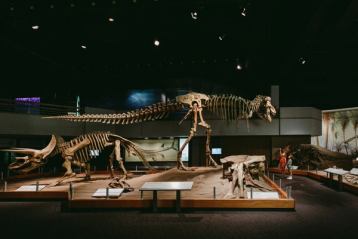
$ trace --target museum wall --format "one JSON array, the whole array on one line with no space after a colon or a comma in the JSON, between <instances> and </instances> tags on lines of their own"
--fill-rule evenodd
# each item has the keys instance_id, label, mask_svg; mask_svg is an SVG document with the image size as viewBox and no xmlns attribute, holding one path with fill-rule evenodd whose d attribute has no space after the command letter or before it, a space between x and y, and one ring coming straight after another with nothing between
<instances>
[{"instance_id":1,"label":"museum wall","mask_svg":"<svg viewBox=\"0 0 358 239\"><path fill-rule=\"evenodd\" d=\"M357 134L358 128L358 108L354 108L350 109L346 109L330 110L322 112L322 136L312 137L311 142L312 144L321 146L330 150L340 152L347 154L353 154L358 156L358 138Z\"/></svg>"},{"instance_id":2,"label":"museum wall","mask_svg":"<svg viewBox=\"0 0 358 239\"><path fill-rule=\"evenodd\" d=\"M222 155L213 155L213 157L218 163L221 158L231 155L249 154L250 155L265 155L268 159L271 154L271 136L217 136L212 138L212 148L222 148ZM205 165L205 147L206 137L195 137L192 141L190 148L190 152L191 164L195 166Z\"/></svg>"},{"instance_id":3,"label":"museum wall","mask_svg":"<svg viewBox=\"0 0 358 239\"><path fill-rule=\"evenodd\" d=\"M312 108L281 108L280 113L280 118L277 118L270 124L258 119L250 120L249 124L244 120L237 123L229 123L225 121L213 119L208 120L212 127L212 148L222 148L222 155L212 155L218 162L221 157L231 155L244 154L265 155L271 165L273 161L269 161L275 156L275 150L285 145L295 143L309 143L311 135L312 136L321 134L321 114L319 110ZM113 125L90 123L80 123L55 120L42 119L40 115L35 115L12 113L0 113L0 148L18 147L41 148L45 147L49 141L51 134L55 134L60 135L68 139L75 136L88 132L99 131L110 131L127 138L132 139L176 137L187 137L192 123L188 120L179 126L177 120L168 120L145 122L140 124L126 125ZM194 137L189 146L189 165L194 166L205 165L205 130L198 128L198 137ZM110 152L104 152L96 161L95 165L102 169L106 167L106 158ZM10 158L1 152L0 157L2 158L0 167L4 170L4 166ZM154 165L161 166L174 166L176 162L155 162ZM91 113L96 113L105 112L100 109L92 108L86 108L86 112ZM137 167L143 167L139 161L134 163L126 163L129 168ZM60 164L55 166L61 168Z\"/></svg>"},{"instance_id":4,"label":"museum wall","mask_svg":"<svg viewBox=\"0 0 358 239\"><path fill-rule=\"evenodd\" d=\"M55 120L50 120L42 119L41 115L24 114L12 113L8 113L0 112L0 135L47 135L56 134L65 136L66 135L73 136L82 134L85 130L85 124L81 123L77 123L75 124L71 122Z\"/></svg>"},{"instance_id":5,"label":"museum wall","mask_svg":"<svg viewBox=\"0 0 358 239\"><path fill-rule=\"evenodd\" d=\"M213 158L219 163L219 159L231 155L238 155L242 154L257 155L265 155L267 160L270 165L275 165L277 157L276 153L280 147L283 147L287 145L304 144L309 144L311 139L311 135L291 135L287 136L230 136L212 137L212 148L222 148L222 155L213 155ZM205 145L206 137L195 137L192 141L190 148L190 152L191 164L194 166L205 165Z\"/></svg>"},{"instance_id":6,"label":"museum wall","mask_svg":"<svg viewBox=\"0 0 358 239\"><path fill-rule=\"evenodd\" d=\"M280 147L290 142L309 143L309 137L317 135L321 135L322 130L321 121L321 112L317 109L306 107L298 107L288 108L284 107L280 109L280 117L275 119L270 124L258 119L251 120L247 123L244 119L238 122L230 122L214 119L209 119L208 122L212 127L212 146L222 148L222 156L214 155L216 159L232 154L265 154L269 160L273 154L273 148ZM43 148L49 141L51 134L55 134L60 135L66 138L70 138L84 133L103 130L104 131L110 131L127 138L132 139L176 137L187 137L192 123L188 120L184 122L179 126L177 120L166 120L146 122L138 124L126 125L113 125L93 123L81 123L56 120L43 119L38 115L11 113L4 113L0 112L0 148L17 147ZM203 165L205 158L205 130L199 127L197 133L189 147L190 164L197 165ZM86 108L86 113L101 113L105 112L101 109L91 108ZM113 113L113 111L105 111L108 113Z\"/></svg>"}]
</instances>

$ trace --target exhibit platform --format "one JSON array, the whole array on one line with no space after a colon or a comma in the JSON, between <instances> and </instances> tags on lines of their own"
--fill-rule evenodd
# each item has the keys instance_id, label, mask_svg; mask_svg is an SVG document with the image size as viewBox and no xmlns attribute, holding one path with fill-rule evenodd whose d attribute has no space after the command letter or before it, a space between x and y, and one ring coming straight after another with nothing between
<instances>
[{"instance_id":1,"label":"exhibit platform","mask_svg":"<svg viewBox=\"0 0 358 239\"><path fill-rule=\"evenodd\" d=\"M141 193L140 189L145 182L193 182L192 190L181 192L180 207L184 209L281 209L295 209L295 200L289 197L286 192L266 176L262 177L263 182L272 189L270 192L261 192L262 190L255 189L251 190L245 190L246 198L240 198L236 194L234 198L226 199L230 186L228 179L222 179L222 168L218 168L200 167L187 171L172 169L155 173L140 175L135 175L127 181L134 190L129 192L120 192L119 197L111 197L111 194L103 195L103 197L93 197L99 188L100 189L109 191L108 185L111 181L107 172L99 172L92 174L90 182L83 179L84 175L80 174L70 180L68 180L57 186L51 186L61 177L57 176L49 176L29 179L23 178L7 182L6 192L0 192L0 200L4 201L37 200L55 200L63 202L70 209L106 209L110 208L127 209L142 209L151 208L153 203L153 192L145 192ZM172 191L158 191L157 208L175 208L176 204L176 193ZM29 187L32 191L16 191L22 187ZM3 185L1 185L0 190L3 190ZM277 197L272 197L272 195L277 195Z\"/></svg>"},{"instance_id":2,"label":"exhibit platform","mask_svg":"<svg viewBox=\"0 0 358 239\"><path fill-rule=\"evenodd\" d=\"M324 171L322 170L302 170L298 169L296 170L292 170L292 175L305 176L310 178L321 182L331 187L340 190L345 191L358 195L358 185L356 184L351 183L347 181L343 178L341 187L340 188L339 182L338 175L335 175L331 177ZM268 170L270 174L275 174L279 177L281 174L280 170L277 168L269 168L269 170ZM287 177L289 173L286 169L285 173L285 177ZM272 175L270 177L272 180Z\"/></svg>"}]
</instances>

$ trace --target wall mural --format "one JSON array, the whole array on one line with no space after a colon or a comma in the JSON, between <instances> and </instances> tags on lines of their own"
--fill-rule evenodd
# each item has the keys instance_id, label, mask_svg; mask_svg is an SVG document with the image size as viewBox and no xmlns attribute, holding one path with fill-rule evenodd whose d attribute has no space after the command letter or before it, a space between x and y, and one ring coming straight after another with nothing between
<instances>
[{"instance_id":1,"label":"wall mural","mask_svg":"<svg viewBox=\"0 0 358 239\"><path fill-rule=\"evenodd\" d=\"M180 146L184 143L186 138L181 138L180 141L178 137L173 139L151 139L137 140L133 140L134 143L143 149L147 150L151 150L156 153L152 155L146 155L147 157L146 159L151 162L164 162L173 161L173 162L177 161L177 155L179 150L179 146ZM125 162L141 162L136 155L131 154L130 152L126 151L125 158ZM188 161L188 147L185 148L182 159L184 161Z\"/></svg>"},{"instance_id":2,"label":"wall mural","mask_svg":"<svg viewBox=\"0 0 358 239\"><path fill-rule=\"evenodd\" d=\"M358 138L357 134L358 126L358 109L353 109L349 110L325 111L322 112L322 136L311 137L311 143L314 145L320 146L329 150L339 152L348 155L358 156Z\"/></svg>"}]
</instances>

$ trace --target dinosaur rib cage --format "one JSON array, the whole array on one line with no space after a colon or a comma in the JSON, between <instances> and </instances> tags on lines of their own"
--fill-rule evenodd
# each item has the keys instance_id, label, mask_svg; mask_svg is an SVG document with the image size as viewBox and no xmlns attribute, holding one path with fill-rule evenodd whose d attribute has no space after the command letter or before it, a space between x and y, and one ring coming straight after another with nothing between
<instances>
[{"instance_id":1,"label":"dinosaur rib cage","mask_svg":"<svg viewBox=\"0 0 358 239\"><path fill-rule=\"evenodd\" d=\"M110 146L115 140L119 140L121 144L128 152L135 153L136 156L142 160L144 165L150 168L151 167L146 158L146 154L156 154L151 151L143 149L131 141L120 136L113 134L109 132L95 132L91 133L85 134L66 142L62 142L58 143L53 155L60 154L65 150L74 146L86 139L90 141L89 145L76 151L73 159L78 161L81 163L86 163L90 161L92 157L90 154L90 150L98 150L100 154L104 148Z\"/></svg>"},{"instance_id":2,"label":"dinosaur rib cage","mask_svg":"<svg viewBox=\"0 0 358 239\"><path fill-rule=\"evenodd\" d=\"M74 146L78 144L87 138L90 142L91 143L87 146L78 150L74 153L74 160L78 160L82 163L87 162L93 157L90 155L90 151L95 150L99 150L99 154L107 145L109 141L109 133L105 132L96 132L94 133L90 133L82 135L71 140L66 142L60 143L57 145L56 149L57 153L61 153L65 150Z\"/></svg>"},{"instance_id":3,"label":"dinosaur rib cage","mask_svg":"<svg viewBox=\"0 0 358 239\"><path fill-rule=\"evenodd\" d=\"M183 105L175 101L171 101L169 102L162 102L155 104L139 109L123 113L113 114L84 114L79 116L71 115L58 116L44 117L46 118L57 119L61 119L76 122L94 122L110 124L130 124L147 121L160 119L164 118L168 116L170 112L174 112L183 109Z\"/></svg>"},{"instance_id":4,"label":"dinosaur rib cage","mask_svg":"<svg viewBox=\"0 0 358 239\"><path fill-rule=\"evenodd\" d=\"M207 103L207 109L212 112L218 115L221 119L226 120L231 120L246 119L250 117L250 111L252 110L251 101L234 95L211 95L209 100Z\"/></svg>"}]
</instances>

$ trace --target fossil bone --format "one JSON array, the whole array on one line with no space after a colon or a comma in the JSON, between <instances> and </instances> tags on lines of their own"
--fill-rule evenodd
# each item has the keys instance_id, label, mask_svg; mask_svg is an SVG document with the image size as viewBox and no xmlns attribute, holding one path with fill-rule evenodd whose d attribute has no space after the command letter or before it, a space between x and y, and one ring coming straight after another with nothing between
<instances>
[{"instance_id":1,"label":"fossil bone","mask_svg":"<svg viewBox=\"0 0 358 239\"><path fill-rule=\"evenodd\" d=\"M131 141L120 136L107 132L95 132L82 135L66 142L60 137L52 135L50 143L42 150L23 148L3 149L2 151L11 152L28 155L23 157L16 157L16 162L9 165L9 169L18 173L27 173L47 163L48 158L60 154L64 161L63 166L66 170L65 174L55 185L59 184L65 180L76 175L72 170L72 165L76 165L84 169L86 174L86 179L90 179L90 174L89 167L91 159L90 150L97 150L100 152L106 147L114 145L112 155L109 159L111 179L114 177L113 160L116 160L119 164L123 172L123 177L120 179L115 179L114 182L121 182L120 184L111 182L110 186L126 185L122 183L127 177L127 172L123 164L123 160L120 156L120 147L123 146L127 151L134 152L143 162L146 167L151 168L146 158L149 154L152 158L157 152L153 150L146 150L142 149L137 145Z\"/></svg>"},{"instance_id":2,"label":"fossil bone","mask_svg":"<svg viewBox=\"0 0 358 239\"><path fill-rule=\"evenodd\" d=\"M248 100L234 95L209 95L193 92L187 94L178 96L173 100L167 102L163 102L151 105L138 110L120 114L113 114L109 115L103 114L98 114L70 115L45 117L45 118L58 119L80 122L86 122L90 119L95 119L94 122L118 124L132 124L152 120L161 119L167 116L172 112L176 112L185 109L187 112L183 119L178 123L180 124L193 113L193 123L187 139L184 144L185 147L195 135L197 130L197 124L205 129L207 138L206 143L206 160L215 166L218 164L211 158L210 146L211 126L205 121L202 112L206 109L215 113L221 118L225 120L239 122L240 119L246 119L248 124L248 119L252 118L254 114L270 123L277 112L271 103L271 97L259 95L252 100ZM185 148L183 147L178 151L177 164L177 168L186 169L181 160L182 150ZM199 114L199 123L197 120Z\"/></svg>"}]
</instances>

